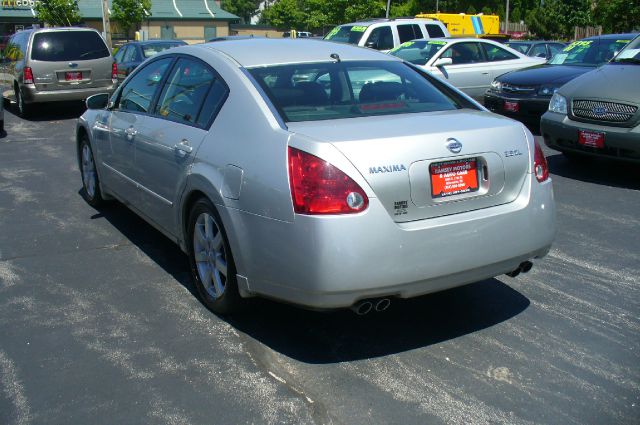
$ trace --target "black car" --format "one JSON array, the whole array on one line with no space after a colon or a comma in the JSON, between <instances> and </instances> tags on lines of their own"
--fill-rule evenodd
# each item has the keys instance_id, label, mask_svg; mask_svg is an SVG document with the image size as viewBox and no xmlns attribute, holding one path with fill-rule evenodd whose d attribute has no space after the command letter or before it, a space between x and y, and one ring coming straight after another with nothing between
<instances>
[{"instance_id":1,"label":"black car","mask_svg":"<svg viewBox=\"0 0 640 425\"><path fill-rule=\"evenodd\" d=\"M519 120L537 128L540 122L540 118L546 111L551 97L558 88L575 78L598 67L607 62L629 42L634 38L637 34L613 34L586 38L570 44L544 64L503 74L493 81L490 88L484 95L484 104L490 110Z\"/></svg>"},{"instance_id":2,"label":"black car","mask_svg":"<svg viewBox=\"0 0 640 425\"><path fill-rule=\"evenodd\" d=\"M114 57L117 68L118 82L122 82L134 69L148 58L164 50L174 47L186 45L187 43L181 40L150 40L148 41L136 41L125 44L119 48Z\"/></svg>"},{"instance_id":3,"label":"black car","mask_svg":"<svg viewBox=\"0 0 640 425\"><path fill-rule=\"evenodd\" d=\"M567 44L562 42L552 41L530 40L532 41L509 41L505 43L508 47L513 48L521 53L531 57L539 57L549 59L557 53L563 50Z\"/></svg>"}]
</instances>

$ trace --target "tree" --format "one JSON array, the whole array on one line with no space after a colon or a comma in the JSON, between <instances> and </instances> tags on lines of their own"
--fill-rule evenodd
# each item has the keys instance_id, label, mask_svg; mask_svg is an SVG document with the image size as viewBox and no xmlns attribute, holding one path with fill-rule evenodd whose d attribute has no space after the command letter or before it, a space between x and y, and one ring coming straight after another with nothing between
<instances>
[{"instance_id":1,"label":"tree","mask_svg":"<svg viewBox=\"0 0 640 425\"><path fill-rule=\"evenodd\" d=\"M263 2L260 0L222 0L221 6L224 10L236 15L240 17L243 23L249 23L252 17L257 15L258 13L259 4Z\"/></svg>"},{"instance_id":2,"label":"tree","mask_svg":"<svg viewBox=\"0 0 640 425\"><path fill-rule=\"evenodd\" d=\"M81 19L79 8L76 0L40 0L35 3L34 11L36 12L37 19L46 23L52 26L70 26L79 23Z\"/></svg>"},{"instance_id":3,"label":"tree","mask_svg":"<svg viewBox=\"0 0 640 425\"><path fill-rule=\"evenodd\" d=\"M594 16L597 23L603 26L604 32L616 33L629 32L636 29L640 29L640 2L627 0L597 0L594 12Z\"/></svg>"},{"instance_id":4,"label":"tree","mask_svg":"<svg viewBox=\"0 0 640 425\"><path fill-rule=\"evenodd\" d=\"M574 33L574 26L582 27L592 24L591 0L545 0L544 5L535 8L526 15L525 21L529 28L529 31L538 36L544 38L571 38Z\"/></svg>"},{"instance_id":5,"label":"tree","mask_svg":"<svg viewBox=\"0 0 640 425\"><path fill-rule=\"evenodd\" d=\"M263 11L261 19L264 20L274 27L284 29L293 29L300 28L304 23L304 16L301 10L299 9L297 0L279 0L268 8Z\"/></svg>"},{"instance_id":6,"label":"tree","mask_svg":"<svg viewBox=\"0 0 640 425\"><path fill-rule=\"evenodd\" d=\"M112 5L112 13L111 18L116 21L128 37L130 31L132 27L137 28L142 21L151 14L151 0L113 0Z\"/></svg>"}]
</instances>

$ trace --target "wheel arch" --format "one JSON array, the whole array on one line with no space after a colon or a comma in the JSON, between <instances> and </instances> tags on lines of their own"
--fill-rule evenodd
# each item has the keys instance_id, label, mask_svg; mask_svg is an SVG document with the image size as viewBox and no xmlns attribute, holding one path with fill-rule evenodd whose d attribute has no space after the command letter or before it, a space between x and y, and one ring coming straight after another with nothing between
<instances>
[{"instance_id":1,"label":"wheel arch","mask_svg":"<svg viewBox=\"0 0 640 425\"><path fill-rule=\"evenodd\" d=\"M190 212L196 202L202 198L208 199L216 210L222 222L221 224L227 237L236 268L236 273L243 274L244 269L243 262L243 257L238 238L238 233L236 230L236 224L228 212L228 204L222 195L220 190L216 188L210 179L200 174L191 174L188 179L182 200L180 204L178 222L180 231L179 240L180 247L185 253L189 253L191 249L188 234Z\"/></svg>"}]
</instances>

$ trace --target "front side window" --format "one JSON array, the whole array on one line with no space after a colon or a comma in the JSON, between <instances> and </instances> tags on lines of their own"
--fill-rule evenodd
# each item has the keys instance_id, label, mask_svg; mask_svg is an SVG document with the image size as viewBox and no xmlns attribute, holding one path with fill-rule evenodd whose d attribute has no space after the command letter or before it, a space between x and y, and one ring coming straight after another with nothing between
<instances>
[{"instance_id":1,"label":"front side window","mask_svg":"<svg viewBox=\"0 0 640 425\"><path fill-rule=\"evenodd\" d=\"M438 40L433 40L425 41L419 40L417 41L411 41L403 43L397 48L390 51L389 53L411 63L418 65L424 65L439 51L447 45L447 42Z\"/></svg>"},{"instance_id":2,"label":"front side window","mask_svg":"<svg viewBox=\"0 0 640 425\"><path fill-rule=\"evenodd\" d=\"M506 50L501 47L486 43L482 43L485 50L488 61L492 62L497 61L511 60L518 59L518 57L512 53ZM542 46L544 50L544 45L542 45Z\"/></svg>"},{"instance_id":3,"label":"front side window","mask_svg":"<svg viewBox=\"0 0 640 425\"><path fill-rule=\"evenodd\" d=\"M180 58L169 76L161 94L157 105L155 109L155 113L163 117L186 124L193 124L199 122L198 118L204 102L214 81L215 77L213 73L207 66L200 62L189 59Z\"/></svg>"},{"instance_id":4,"label":"front side window","mask_svg":"<svg viewBox=\"0 0 640 425\"><path fill-rule=\"evenodd\" d=\"M517 42L519 43L505 43L505 45L523 54L527 54L528 49L530 48L531 44L527 43L521 43Z\"/></svg>"},{"instance_id":5,"label":"front side window","mask_svg":"<svg viewBox=\"0 0 640 425\"><path fill-rule=\"evenodd\" d=\"M114 54L114 59L117 64L119 64L123 62L123 58L125 55L125 53L128 48L128 46L124 46L120 48L119 48L115 55Z\"/></svg>"},{"instance_id":6,"label":"front side window","mask_svg":"<svg viewBox=\"0 0 640 425\"><path fill-rule=\"evenodd\" d=\"M128 82L122 89L120 98L118 104L118 109L123 111L140 112L147 113L149 109L154 96L173 58L167 57L153 62L140 69Z\"/></svg>"},{"instance_id":7,"label":"front side window","mask_svg":"<svg viewBox=\"0 0 640 425\"><path fill-rule=\"evenodd\" d=\"M529 56L538 57L546 57L547 54L546 49L546 45L544 44L537 44L532 48L531 53Z\"/></svg>"},{"instance_id":8,"label":"front side window","mask_svg":"<svg viewBox=\"0 0 640 425\"><path fill-rule=\"evenodd\" d=\"M426 78L404 63L393 61L352 61L348 62L284 65L253 68L249 70L287 122L312 121L437 111L457 109L463 107L460 102L434 85Z\"/></svg>"},{"instance_id":9,"label":"front side window","mask_svg":"<svg viewBox=\"0 0 640 425\"><path fill-rule=\"evenodd\" d=\"M382 26L377 28L373 29L366 42L365 46L378 50L389 50L394 47L393 36L390 26Z\"/></svg>"},{"instance_id":10,"label":"front side window","mask_svg":"<svg viewBox=\"0 0 640 425\"><path fill-rule=\"evenodd\" d=\"M480 48L479 43L457 43L452 45L443 52L440 58L452 58L452 65L468 64L481 62L485 61Z\"/></svg>"},{"instance_id":11,"label":"front side window","mask_svg":"<svg viewBox=\"0 0 640 425\"><path fill-rule=\"evenodd\" d=\"M93 31L48 31L35 34L32 42L31 57L34 60L55 62L64 61L88 60L109 57L110 53L105 43L99 34Z\"/></svg>"}]
</instances>

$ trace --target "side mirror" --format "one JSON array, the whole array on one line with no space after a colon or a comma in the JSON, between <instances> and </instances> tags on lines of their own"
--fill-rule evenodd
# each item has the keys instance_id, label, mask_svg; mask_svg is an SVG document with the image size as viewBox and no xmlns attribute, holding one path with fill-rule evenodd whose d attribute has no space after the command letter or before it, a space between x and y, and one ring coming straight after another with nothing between
<instances>
[{"instance_id":1,"label":"side mirror","mask_svg":"<svg viewBox=\"0 0 640 425\"><path fill-rule=\"evenodd\" d=\"M93 95L87 98L85 104L86 102L87 109L95 110L96 109L104 109L108 106L109 102L109 94L105 93L101 93L99 94Z\"/></svg>"},{"instance_id":2,"label":"side mirror","mask_svg":"<svg viewBox=\"0 0 640 425\"><path fill-rule=\"evenodd\" d=\"M451 65L453 64L452 58L439 58L434 62L433 66L437 67L441 67Z\"/></svg>"},{"instance_id":3,"label":"side mirror","mask_svg":"<svg viewBox=\"0 0 640 425\"><path fill-rule=\"evenodd\" d=\"M365 44L366 47L371 48L377 50L379 50L378 45L379 44L375 41L367 41Z\"/></svg>"}]
</instances>

